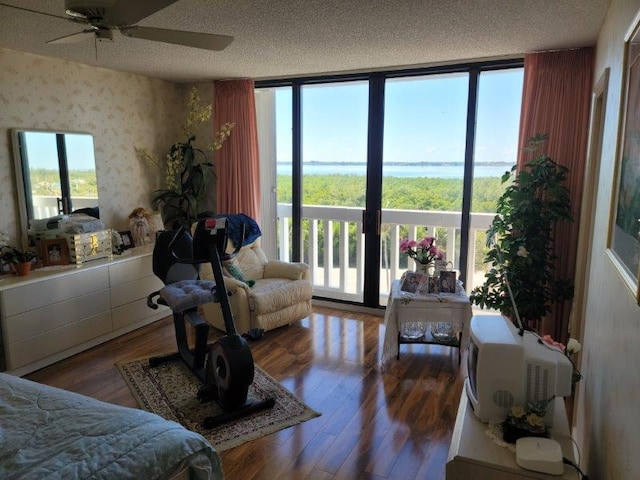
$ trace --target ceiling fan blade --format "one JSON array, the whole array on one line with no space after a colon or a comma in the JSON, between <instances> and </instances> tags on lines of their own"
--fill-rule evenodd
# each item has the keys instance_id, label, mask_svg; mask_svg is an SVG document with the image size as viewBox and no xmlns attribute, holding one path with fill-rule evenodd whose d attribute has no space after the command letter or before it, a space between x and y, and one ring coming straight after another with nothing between
<instances>
[{"instance_id":1,"label":"ceiling fan blade","mask_svg":"<svg viewBox=\"0 0 640 480\"><path fill-rule=\"evenodd\" d=\"M46 44L61 44L74 43L85 40L91 38L86 34L94 34L96 30L90 29L75 33L47 41Z\"/></svg>"},{"instance_id":2,"label":"ceiling fan blade","mask_svg":"<svg viewBox=\"0 0 640 480\"><path fill-rule=\"evenodd\" d=\"M157 28L133 26L131 27L121 28L120 31L126 36L134 38L139 38L167 43L175 44L204 49L218 51L225 49L233 40L232 36L192 32Z\"/></svg>"},{"instance_id":3,"label":"ceiling fan blade","mask_svg":"<svg viewBox=\"0 0 640 480\"><path fill-rule=\"evenodd\" d=\"M176 2L178 0L147 0L143 1L117 0L114 4L107 9L105 13L105 19L110 25L119 26L126 26L131 25L159 11Z\"/></svg>"},{"instance_id":4,"label":"ceiling fan blade","mask_svg":"<svg viewBox=\"0 0 640 480\"><path fill-rule=\"evenodd\" d=\"M48 13L36 10L28 9L29 8L20 7L0 2L0 6L2 6L33 13L44 15L51 17L67 20L67 17L65 17Z\"/></svg>"}]
</instances>

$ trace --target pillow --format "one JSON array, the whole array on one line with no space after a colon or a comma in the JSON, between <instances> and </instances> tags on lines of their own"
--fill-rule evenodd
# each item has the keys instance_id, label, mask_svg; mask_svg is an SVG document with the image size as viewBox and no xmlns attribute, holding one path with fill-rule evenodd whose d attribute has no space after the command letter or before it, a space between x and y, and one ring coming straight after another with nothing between
<instances>
[{"instance_id":1,"label":"pillow","mask_svg":"<svg viewBox=\"0 0 640 480\"><path fill-rule=\"evenodd\" d=\"M244 276L240 268L239 268L237 260L235 258L223 262L223 267L227 274L245 283L250 287L256 284L254 280L247 280Z\"/></svg>"}]
</instances>

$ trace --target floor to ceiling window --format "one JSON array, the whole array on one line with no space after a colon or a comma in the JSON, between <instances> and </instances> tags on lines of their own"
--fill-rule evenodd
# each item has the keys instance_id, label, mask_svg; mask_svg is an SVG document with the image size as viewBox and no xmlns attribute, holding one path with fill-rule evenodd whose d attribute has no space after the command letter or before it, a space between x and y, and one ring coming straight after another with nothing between
<instances>
[{"instance_id":1,"label":"floor to ceiling window","mask_svg":"<svg viewBox=\"0 0 640 480\"><path fill-rule=\"evenodd\" d=\"M399 252L399 241L405 237L418 239L426 235L434 236L469 290L481 280L483 269L484 233L495 211L495 202L504 188L499 178L515 164L523 70L519 61L414 70L263 82L256 82L261 161L261 168L278 172L273 181L276 217L273 228L262 230L277 239L277 256L284 260L303 260L311 265L315 296L371 305L385 304L391 281L415 265Z\"/></svg>"}]
</instances>

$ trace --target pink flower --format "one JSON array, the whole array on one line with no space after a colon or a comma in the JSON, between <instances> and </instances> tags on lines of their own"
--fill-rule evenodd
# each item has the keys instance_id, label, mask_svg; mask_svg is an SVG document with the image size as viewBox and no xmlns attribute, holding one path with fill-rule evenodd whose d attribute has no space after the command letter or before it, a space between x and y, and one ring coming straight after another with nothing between
<instances>
[{"instance_id":1,"label":"pink flower","mask_svg":"<svg viewBox=\"0 0 640 480\"><path fill-rule=\"evenodd\" d=\"M405 238L400 241L399 249L401 253L406 253L411 258L422 264L427 264L431 263L436 259L444 259L444 252L436 247L435 242L436 241L435 237L431 237L427 236L418 241L412 240Z\"/></svg>"},{"instance_id":2,"label":"pink flower","mask_svg":"<svg viewBox=\"0 0 640 480\"><path fill-rule=\"evenodd\" d=\"M550 345L554 346L558 348L564 352L566 346L563 344L554 340L549 334L542 336L542 340L546 343Z\"/></svg>"}]
</instances>

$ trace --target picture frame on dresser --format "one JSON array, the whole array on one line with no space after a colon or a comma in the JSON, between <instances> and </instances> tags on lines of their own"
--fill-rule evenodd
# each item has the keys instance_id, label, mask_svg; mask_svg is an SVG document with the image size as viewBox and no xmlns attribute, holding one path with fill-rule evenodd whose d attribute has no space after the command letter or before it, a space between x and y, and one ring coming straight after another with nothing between
<instances>
[{"instance_id":1,"label":"picture frame on dresser","mask_svg":"<svg viewBox=\"0 0 640 480\"><path fill-rule=\"evenodd\" d=\"M56 238L52 239L45 239L42 241L41 252L42 262L44 266L61 265L65 265L69 264L69 251L67 241L65 238Z\"/></svg>"},{"instance_id":2,"label":"picture frame on dresser","mask_svg":"<svg viewBox=\"0 0 640 480\"><path fill-rule=\"evenodd\" d=\"M129 249L134 247L134 244L132 235L131 231L121 231L119 232L122 242L122 249L125 250Z\"/></svg>"}]
</instances>

